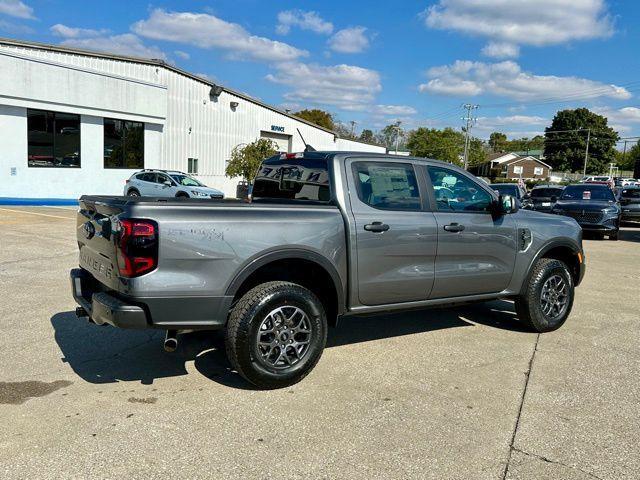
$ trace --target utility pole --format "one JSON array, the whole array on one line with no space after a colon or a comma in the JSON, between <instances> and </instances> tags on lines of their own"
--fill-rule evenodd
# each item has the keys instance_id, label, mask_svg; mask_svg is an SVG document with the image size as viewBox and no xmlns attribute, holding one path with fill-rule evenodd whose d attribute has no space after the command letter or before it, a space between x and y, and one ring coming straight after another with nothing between
<instances>
[{"instance_id":1,"label":"utility pole","mask_svg":"<svg viewBox=\"0 0 640 480\"><path fill-rule=\"evenodd\" d=\"M463 155L464 163L464 169L467 170L469 165L468 158L469 154L470 138L469 133L472 125L477 119L471 116L471 109L477 109L480 105L476 105L467 103L462 106L466 111L466 116L461 118L466 122L466 126L464 128L465 134L464 157Z\"/></svg>"},{"instance_id":2,"label":"utility pole","mask_svg":"<svg viewBox=\"0 0 640 480\"><path fill-rule=\"evenodd\" d=\"M350 120L351 128L351 137L354 138L354 135L356 122L352 120L351 122Z\"/></svg>"},{"instance_id":3,"label":"utility pole","mask_svg":"<svg viewBox=\"0 0 640 480\"><path fill-rule=\"evenodd\" d=\"M590 129L587 129L587 141L586 145L584 163L583 172L583 176L586 176L586 172L588 159L589 148L590 138Z\"/></svg>"}]
</instances>

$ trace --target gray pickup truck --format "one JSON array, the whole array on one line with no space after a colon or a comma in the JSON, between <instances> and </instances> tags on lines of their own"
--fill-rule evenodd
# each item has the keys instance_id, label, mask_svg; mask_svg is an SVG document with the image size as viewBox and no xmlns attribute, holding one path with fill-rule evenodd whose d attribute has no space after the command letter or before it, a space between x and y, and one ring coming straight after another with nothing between
<instances>
[{"instance_id":1,"label":"gray pickup truck","mask_svg":"<svg viewBox=\"0 0 640 480\"><path fill-rule=\"evenodd\" d=\"M176 349L177 333L199 329L224 329L229 362L245 379L261 388L279 388L299 381L317 364L326 343L328 325L335 325L340 316L458 304L503 298L514 300L519 318L537 332L558 329L569 315L574 298L574 287L580 283L585 269L581 230L574 219L520 210L514 197L500 196L480 180L457 167L434 160L367 153L309 152L277 155L264 161L255 180L252 202L183 199L82 196L77 221L80 268L71 270L71 283L79 317L88 317L93 323L132 329L152 328L167 330L165 349Z\"/></svg>"}]
</instances>

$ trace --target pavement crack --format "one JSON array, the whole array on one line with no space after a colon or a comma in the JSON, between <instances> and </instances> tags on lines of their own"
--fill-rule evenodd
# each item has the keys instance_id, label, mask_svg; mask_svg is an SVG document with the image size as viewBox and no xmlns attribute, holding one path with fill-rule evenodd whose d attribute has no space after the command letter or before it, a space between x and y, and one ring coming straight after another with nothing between
<instances>
[{"instance_id":1,"label":"pavement crack","mask_svg":"<svg viewBox=\"0 0 640 480\"><path fill-rule=\"evenodd\" d=\"M587 475L592 478L599 480L603 480L603 479L590 472L580 468L576 466L568 465L559 461L553 460L547 457L527 452L516 447L512 447L512 451L515 451L524 455L541 460L545 462L562 466L566 468L569 468L577 470Z\"/></svg>"},{"instance_id":2,"label":"pavement crack","mask_svg":"<svg viewBox=\"0 0 640 480\"><path fill-rule=\"evenodd\" d=\"M502 480L505 480L508 474L514 446L515 441L520 422L522 412L528 387L531 373L540 337L540 333L537 334L532 353L528 363L528 367L525 373L525 381L516 418L515 425L512 434L507 458L502 476Z\"/></svg>"}]
</instances>

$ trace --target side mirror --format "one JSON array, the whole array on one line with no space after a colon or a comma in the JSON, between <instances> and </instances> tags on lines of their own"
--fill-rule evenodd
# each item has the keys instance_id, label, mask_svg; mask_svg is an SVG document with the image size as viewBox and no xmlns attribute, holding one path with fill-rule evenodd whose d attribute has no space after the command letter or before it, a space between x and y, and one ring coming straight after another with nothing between
<instances>
[{"instance_id":1,"label":"side mirror","mask_svg":"<svg viewBox=\"0 0 640 480\"><path fill-rule=\"evenodd\" d=\"M163 182L163 186L164 185L168 187L171 187L172 185L171 181L167 180Z\"/></svg>"},{"instance_id":2,"label":"side mirror","mask_svg":"<svg viewBox=\"0 0 640 480\"><path fill-rule=\"evenodd\" d=\"M494 203L494 213L499 216L501 215L510 214L517 212L519 207L516 198L510 195L499 195L497 202Z\"/></svg>"}]
</instances>

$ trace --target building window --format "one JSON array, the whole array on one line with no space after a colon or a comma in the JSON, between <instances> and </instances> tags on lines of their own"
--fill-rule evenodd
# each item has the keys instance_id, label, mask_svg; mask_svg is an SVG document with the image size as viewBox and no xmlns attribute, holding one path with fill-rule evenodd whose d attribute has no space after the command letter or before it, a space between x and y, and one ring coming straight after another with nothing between
<instances>
[{"instance_id":1,"label":"building window","mask_svg":"<svg viewBox=\"0 0 640 480\"><path fill-rule=\"evenodd\" d=\"M514 166L513 168L514 174L522 174L523 172L523 167L521 166Z\"/></svg>"},{"instance_id":2,"label":"building window","mask_svg":"<svg viewBox=\"0 0 640 480\"><path fill-rule=\"evenodd\" d=\"M537 175L543 175L543 168L541 167L535 167L534 170L534 174Z\"/></svg>"},{"instance_id":3,"label":"building window","mask_svg":"<svg viewBox=\"0 0 640 480\"><path fill-rule=\"evenodd\" d=\"M71 114L29 109L27 113L28 139L28 167L47 167L80 168L80 116Z\"/></svg>"},{"instance_id":4,"label":"building window","mask_svg":"<svg viewBox=\"0 0 640 480\"><path fill-rule=\"evenodd\" d=\"M198 173L198 159L196 158L188 158L188 168L187 173L197 175Z\"/></svg>"},{"instance_id":5,"label":"building window","mask_svg":"<svg viewBox=\"0 0 640 480\"><path fill-rule=\"evenodd\" d=\"M112 168L137 169L144 168L144 123L104 118L104 168Z\"/></svg>"}]
</instances>

